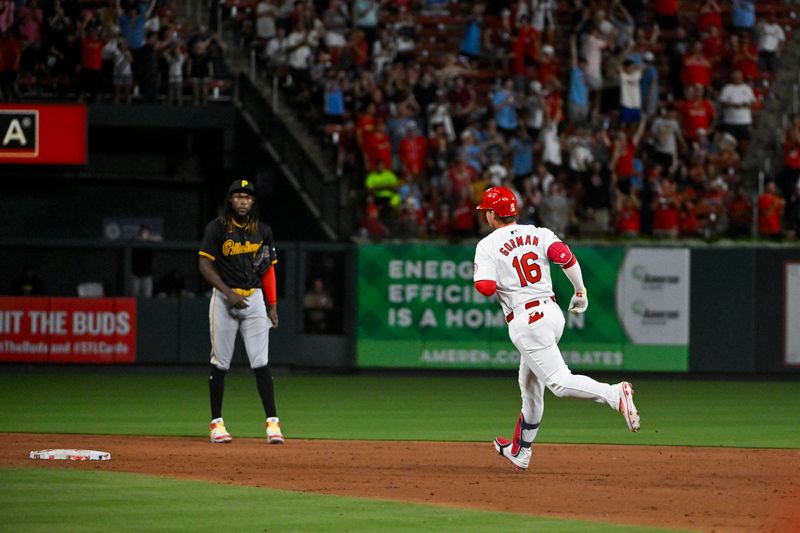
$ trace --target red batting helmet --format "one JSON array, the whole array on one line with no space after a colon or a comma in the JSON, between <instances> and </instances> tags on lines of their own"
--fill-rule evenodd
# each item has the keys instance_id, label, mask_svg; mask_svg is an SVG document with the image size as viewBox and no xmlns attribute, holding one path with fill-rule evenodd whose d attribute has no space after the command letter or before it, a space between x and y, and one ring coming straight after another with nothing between
<instances>
[{"instance_id":1,"label":"red batting helmet","mask_svg":"<svg viewBox=\"0 0 800 533\"><path fill-rule=\"evenodd\" d=\"M516 197L514 193L508 188L500 186L495 186L484 191L481 204L476 208L480 210L493 210L495 214L501 217L507 217L516 215L518 213Z\"/></svg>"}]
</instances>

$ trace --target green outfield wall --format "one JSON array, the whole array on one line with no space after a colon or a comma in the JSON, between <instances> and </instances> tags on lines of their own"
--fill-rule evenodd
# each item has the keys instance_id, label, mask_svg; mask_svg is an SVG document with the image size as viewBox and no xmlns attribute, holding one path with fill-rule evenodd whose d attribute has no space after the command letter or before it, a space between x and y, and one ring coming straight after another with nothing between
<instances>
[{"instance_id":1,"label":"green outfield wall","mask_svg":"<svg viewBox=\"0 0 800 533\"><path fill-rule=\"evenodd\" d=\"M365 245L358 249L358 292L357 365L363 367L417 368L517 368L520 356L509 340L504 315L496 299L484 297L473 288L473 246ZM689 250L677 249L575 247L575 252L581 259L586 284L590 289L590 312L583 315L568 315L565 331L560 344L565 360L575 369L684 372L688 370L689 294ZM555 293L562 306L572 294L572 287L556 266L552 271Z\"/></svg>"},{"instance_id":2,"label":"green outfield wall","mask_svg":"<svg viewBox=\"0 0 800 533\"><path fill-rule=\"evenodd\" d=\"M760 245L629 246L612 244L574 245L589 289L590 306L586 315L569 315L560 345L567 363L576 370L730 373L800 373L800 246ZM472 284L474 243L459 246L429 243L375 244L279 242L278 283L280 327L270 333L270 362L276 365L309 368L350 369L354 368L515 369L519 356L509 340L500 305L474 291ZM209 360L208 288L196 272L196 242L174 242L153 244L155 270L164 272L174 267L187 274L189 297L138 299L136 303L136 364L204 364ZM86 240L0 241L0 250L6 260L0 267L4 279L13 280L33 249L43 260L36 264L48 283L48 297L73 297L76 283L86 279L102 281L110 298L129 295L132 251L136 244ZM327 312L327 331L310 331L302 298L313 280L322 277L336 305ZM0 310L0 346L19 344L12 319L25 313L25 305ZM555 267L551 272L559 305L564 308L572 292L568 280ZM248 365L240 340L235 351L234 365ZM70 363L68 356L23 361Z\"/></svg>"}]
</instances>

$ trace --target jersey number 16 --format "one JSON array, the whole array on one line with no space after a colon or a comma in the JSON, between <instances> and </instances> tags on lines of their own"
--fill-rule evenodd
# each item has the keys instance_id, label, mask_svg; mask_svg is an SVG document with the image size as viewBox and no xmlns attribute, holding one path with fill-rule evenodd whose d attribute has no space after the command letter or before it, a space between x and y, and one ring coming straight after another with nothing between
<instances>
[{"instance_id":1,"label":"jersey number 16","mask_svg":"<svg viewBox=\"0 0 800 533\"><path fill-rule=\"evenodd\" d=\"M541 267L535 262L539 257L533 252L529 252L522 255L521 257L515 256L512 262L512 264L518 275L521 287L526 287L529 283L533 284L537 282L541 279Z\"/></svg>"}]
</instances>

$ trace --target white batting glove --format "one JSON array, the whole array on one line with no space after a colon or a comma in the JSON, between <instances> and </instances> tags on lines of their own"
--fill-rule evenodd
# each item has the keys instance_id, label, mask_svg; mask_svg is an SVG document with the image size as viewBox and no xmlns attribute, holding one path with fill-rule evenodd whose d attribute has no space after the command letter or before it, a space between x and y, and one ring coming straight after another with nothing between
<instances>
[{"instance_id":1,"label":"white batting glove","mask_svg":"<svg viewBox=\"0 0 800 533\"><path fill-rule=\"evenodd\" d=\"M581 291L576 291L570 300L569 307L569 311L572 313L584 313L588 307L588 297L585 289Z\"/></svg>"}]
</instances>

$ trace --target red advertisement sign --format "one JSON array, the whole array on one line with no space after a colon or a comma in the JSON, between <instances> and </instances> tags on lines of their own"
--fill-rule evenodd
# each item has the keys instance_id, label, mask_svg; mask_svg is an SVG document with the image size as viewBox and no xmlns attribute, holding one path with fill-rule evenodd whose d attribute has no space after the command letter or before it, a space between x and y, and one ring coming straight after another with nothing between
<instances>
[{"instance_id":1,"label":"red advertisement sign","mask_svg":"<svg viewBox=\"0 0 800 533\"><path fill-rule=\"evenodd\" d=\"M58 298L36 297L0 297L0 362L83 363L115 364L136 362L136 298Z\"/></svg>"},{"instance_id":2,"label":"red advertisement sign","mask_svg":"<svg viewBox=\"0 0 800 533\"><path fill-rule=\"evenodd\" d=\"M27 104L2 104L0 108L0 163L15 164L45 164L84 165L87 160L87 117L86 106L80 105Z\"/></svg>"}]
</instances>

